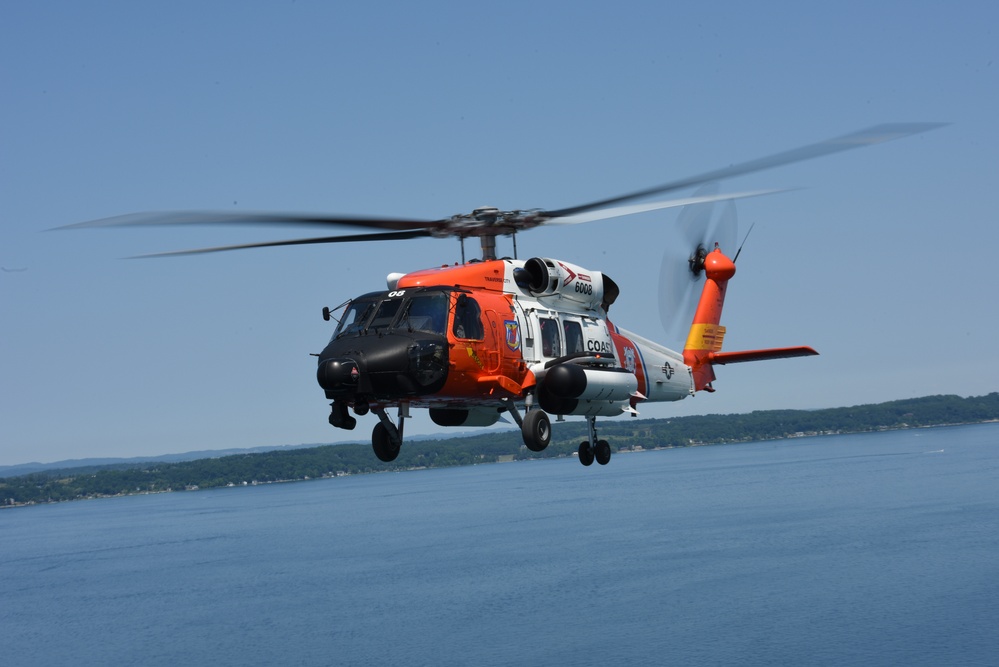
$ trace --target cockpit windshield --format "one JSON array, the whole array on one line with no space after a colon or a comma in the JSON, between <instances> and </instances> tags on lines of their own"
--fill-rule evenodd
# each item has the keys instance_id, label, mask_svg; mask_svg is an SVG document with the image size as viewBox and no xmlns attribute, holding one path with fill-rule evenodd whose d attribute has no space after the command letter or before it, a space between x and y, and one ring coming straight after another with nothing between
<instances>
[{"instance_id":1,"label":"cockpit windshield","mask_svg":"<svg viewBox=\"0 0 999 667\"><path fill-rule=\"evenodd\" d=\"M448 293L444 291L424 291L407 294L403 291L366 295L351 302L341 319L333 338L370 333L383 333L389 330L415 331L444 335L446 331L449 305Z\"/></svg>"},{"instance_id":2,"label":"cockpit windshield","mask_svg":"<svg viewBox=\"0 0 999 667\"><path fill-rule=\"evenodd\" d=\"M402 299L386 299L380 303L366 329L367 332L383 332L390 327L402 303Z\"/></svg>"},{"instance_id":3,"label":"cockpit windshield","mask_svg":"<svg viewBox=\"0 0 999 667\"><path fill-rule=\"evenodd\" d=\"M377 300L363 298L352 301L349 305L340 321L335 333L333 339L348 335L361 333L371 316L378 302Z\"/></svg>"}]
</instances>

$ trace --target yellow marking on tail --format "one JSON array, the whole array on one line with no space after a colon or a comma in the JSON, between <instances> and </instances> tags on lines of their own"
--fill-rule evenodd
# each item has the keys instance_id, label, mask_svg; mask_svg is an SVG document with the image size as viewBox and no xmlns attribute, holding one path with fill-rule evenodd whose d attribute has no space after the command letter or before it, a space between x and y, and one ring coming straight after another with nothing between
<instances>
[{"instance_id":1,"label":"yellow marking on tail","mask_svg":"<svg viewBox=\"0 0 999 667\"><path fill-rule=\"evenodd\" d=\"M716 352L721 351L726 330L725 326L714 324L706 323L692 324L684 349L693 350L707 350Z\"/></svg>"}]
</instances>

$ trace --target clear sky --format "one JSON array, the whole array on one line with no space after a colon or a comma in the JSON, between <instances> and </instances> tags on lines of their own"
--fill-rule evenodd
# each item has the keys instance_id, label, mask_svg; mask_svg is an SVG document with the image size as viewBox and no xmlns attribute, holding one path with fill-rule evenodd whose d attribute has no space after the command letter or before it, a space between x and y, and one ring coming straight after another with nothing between
<instances>
[{"instance_id":1,"label":"clear sky","mask_svg":"<svg viewBox=\"0 0 999 667\"><path fill-rule=\"evenodd\" d=\"M136 456L219 448L367 440L375 418L368 416L349 434L327 425L328 404L315 380L315 358L332 332L320 309L384 286L386 274L454 262L460 250L454 239L284 248L151 260L121 260L142 253L309 235L301 229L178 228L48 231L51 227L136 211L184 209L279 210L438 218L483 206L559 208L619 194L886 122L941 121L952 125L916 137L731 180L722 189L803 187L797 191L739 202L742 229L756 223L728 293L726 349L809 344L822 356L719 368L716 393L642 410L642 416L743 412L759 409L832 407L942 393L973 395L999 390L999 301L995 262L999 245L999 6L993 2L826 3L662 2L188 2L7 2L0 9L0 465L99 456ZM623 291L611 314L618 325L680 348L661 331L655 296L660 262L678 212L665 211L574 226L534 230L518 237L520 257L553 256L613 276ZM408 422L408 433L432 432L429 419Z\"/></svg>"}]
</instances>

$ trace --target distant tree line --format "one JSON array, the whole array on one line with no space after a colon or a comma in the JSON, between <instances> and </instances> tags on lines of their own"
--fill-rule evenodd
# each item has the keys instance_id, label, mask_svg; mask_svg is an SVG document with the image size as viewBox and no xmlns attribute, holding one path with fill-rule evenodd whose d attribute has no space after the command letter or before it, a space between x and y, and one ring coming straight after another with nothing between
<instances>
[{"instance_id":1,"label":"distant tree line","mask_svg":"<svg viewBox=\"0 0 999 667\"><path fill-rule=\"evenodd\" d=\"M571 456L587 434L585 421L560 423L550 446L539 454L524 447L519 431L491 431L472 436L405 443L397 460L387 464L376 459L368 445L348 444L235 455L175 463L130 463L46 471L0 479L0 506L8 506L143 493L203 489L333 477L343 475L492 463L500 461ZM965 398L952 395L931 396L876 404L817 410L775 410L738 414L694 416L665 419L601 421L599 427L600 438L607 439L615 451L757 441L809 435L849 433L999 420L999 392Z\"/></svg>"}]
</instances>

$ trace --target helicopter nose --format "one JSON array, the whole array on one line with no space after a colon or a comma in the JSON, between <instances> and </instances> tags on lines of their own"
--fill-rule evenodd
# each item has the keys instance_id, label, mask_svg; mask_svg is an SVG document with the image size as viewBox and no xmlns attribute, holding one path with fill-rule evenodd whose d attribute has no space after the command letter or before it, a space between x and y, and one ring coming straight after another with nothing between
<instances>
[{"instance_id":1,"label":"helicopter nose","mask_svg":"<svg viewBox=\"0 0 999 667\"><path fill-rule=\"evenodd\" d=\"M438 391L446 381L448 362L446 338L388 334L383 336L366 338L361 341L332 342L320 357L317 373L318 384L326 391L329 398L345 395L371 395L386 398L422 395Z\"/></svg>"},{"instance_id":2,"label":"helicopter nose","mask_svg":"<svg viewBox=\"0 0 999 667\"><path fill-rule=\"evenodd\" d=\"M356 361L345 358L332 358L322 361L319 365L317 371L317 379L320 386L325 390L330 391L352 387L356 387L360 375Z\"/></svg>"}]
</instances>

